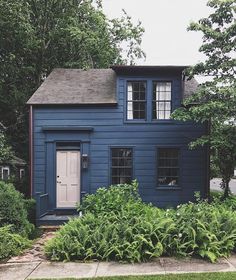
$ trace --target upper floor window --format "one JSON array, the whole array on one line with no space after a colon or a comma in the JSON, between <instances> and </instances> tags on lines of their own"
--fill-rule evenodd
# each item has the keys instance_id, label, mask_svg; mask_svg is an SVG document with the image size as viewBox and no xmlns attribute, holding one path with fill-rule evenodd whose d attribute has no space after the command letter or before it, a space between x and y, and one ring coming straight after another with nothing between
<instances>
[{"instance_id":1,"label":"upper floor window","mask_svg":"<svg viewBox=\"0 0 236 280\"><path fill-rule=\"evenodd\" d=\"M177 148L159 148L158 151L158 185L159 187L164 186L178 186L179 184L179 149Z\"/></svg>"},{"instance_id":2,"label":"upper floor window","mask_svg":"<svg viewBox=\"0 0 236 280\"><path fill-rule=\"evenodd\" d=\"M171 109L171 82L153 82L153 96L152 100L153 106L152 118L155 120L170 119Z\"/></svg>"},{"instance_id":3,"label":"upper floor window","mask_svg":"<svg viewBox=\"0 0 236 280\"><path fill-rule=\"evenodd\" d=\"M127 120L145 120L146 118L146 82L142 81L131 81L127 83Z\"/></svg>"},{"instance_id":4,"label":"upper floor window","mask_svg":"<svg viewBox=\"0 0 236 280\"><path fill-rule=\"evenodd\" d=\"M132 149L130 148L112 148L111 151L111 174L112 184L118 184L131 183L132 179Z\"/></svg>"}]
</instances>

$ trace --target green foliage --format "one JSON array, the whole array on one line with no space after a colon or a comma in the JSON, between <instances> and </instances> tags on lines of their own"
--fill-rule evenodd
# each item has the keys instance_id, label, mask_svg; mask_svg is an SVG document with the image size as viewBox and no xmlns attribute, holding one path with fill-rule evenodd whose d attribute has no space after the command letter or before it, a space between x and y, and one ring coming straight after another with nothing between
<instances>
[{"instance_id":1,"label":"green foliage","mask_svg":"<svg viewBox=\"0 0 236 280\"><path fill-rule=\"evenodd\" d=\"M30 223L35 224L36 220L36 201L33 199L24 199L24 208L26 209L27 213L27 219L28 219Z\"/></svg>"},{"instance_id":2,"label":"green foliage","mask_svg":"<svg viewBox=\"0 0 236 280\"><path fill-rule=\"evenodd\" d=\"M11 148L7 143L5 136L1 130L0 131L0 162L2 163L7 160L8 160L12 157L13 153Z\"/></svg>"},{"instance_id":3,"label":"green foliage","mask_svg":"<svg viewBox=\"0 0 236 280\"><path fill-rule=\"evenodd\" d=\"M26 102L32 94L40 85L45 77L55 68L61 67L70 68L107 68L112 64L119 64L134 63L135 59L145 56L140 47L144 30L140 23L133 24L131 19L125 12L120 19L108 19L102 9L102 1L90 0L49 0L45 1L37 0L0 0L0 32L1 36L0 43L1 56L0 61L0 119L7 128L7 133L13 147L20 155L24 154L27 158L27 139L28 127Z\"/></svg>"},{"instance_id":4,"label":"green foliage","mask_svg":"<svg viewBox=\"0 0 236 280\"><path fill-rule=\"evenodd\" d=\"M236 165L236 129L235 120L236 110L236 81L235 77L236 61L234 54L236 50L235 38L236 26L235 20L236 0L210 0L207 5L213 9L213 12L206 18L201 19L197 22L190 23L189 30L203 32L203 43L199 50L206 56L205 62L201 62L188 69L187 74L190 78L196 75L206 76L208 80L200 85L196 93L183 102L187 107L178 109L173 113L172 117L176 119L185 121L192 120L202 123L209 120L210 128L210 133L199 138L191 144L192 149L197 146L209 145L213 158L213 166L218 168L223 179L222 184L225 190L225 198L229 193L229 182L233 175L232 171ZM191 104L199 104L196 106L191 106Z\"/></svg>"},{"instance_id":5,"label":"green foliage","mask_svg":"<svg viewBox=\"0 0 236 280\"><path fill-rule=\"evenodd\" d=\"M94 214L107 213L111 212L119 213L124 205L128 203L136 202L141 201L140 197L138 193L138 184L136 180L130 185L126 184L111 186L108 188L99 188L95 194L91 194L87 195L83 198L82 204L78 206L78 211L83 211L83 213L91 212Z\"/></svg>"},{"instance_id":6,"label":"green foliage","mask_svg":"<svg viewBox=\"0 0 236 280\"><path fill-rule=\"evenodd\" d=\"M27 212L25 208L25 204L24 199L22 194L15 190L14 186L12 184L8 184L1 181L0 182L0 225L1 227L5 225L12 225L12 230L25 236L27 236L31 233L34 228L35 227L31 224L30 224L27 218Z\"/></svg>"},{"instance_id":7,"label":"green foliage","mask_svg":"<svg viewBox=\"0 0 236 280\"><path fill-rule=\"evenodd\" d=\"M162 255L175 256L198 256L214 262L220 257L226 257L235 249L236 239L236 213L234 212L235 202L229 201L222 202L216 197L210 205L207 201L202 201L197 197L197 203L190 203L178 206L177 209L169 209L165 210L143 203L138 196L136 191L137 187L137 183L135 181L133 186L124 185L114 186L107 189L99 189L98 193L86 197L81 208L86 213L80 218L76 218L72 220L59 230L54 238L47 243L45 249L46 255L53 260L88 260L92 259L101 260L113 260L127 262L138 262L147 261L151 259ZM104 207L101 199L104 198ZM118 196L117 201L114 195Z\"/></svg>"},{"instance_id":8,"label":"green foliage","mask_svg":"<svg viewBox=\"0 0 236 280\"><path fill-rule=\"evenodd\" d=\"M13 232L12 227L8 225L9 226L0 227L0 260L10 258L8 257L14 256L20 254L23 250L28 248L31 244L31 242L26 238L21 236L21 235L14 233Z\"/></svg>"}]
</instances>

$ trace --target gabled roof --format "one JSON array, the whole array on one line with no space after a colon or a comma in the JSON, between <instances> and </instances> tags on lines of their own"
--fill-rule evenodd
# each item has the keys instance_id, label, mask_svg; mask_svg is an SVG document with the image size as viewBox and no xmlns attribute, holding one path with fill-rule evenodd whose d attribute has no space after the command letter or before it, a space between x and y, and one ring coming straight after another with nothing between
<instances>
[{"instance_id":1,"label":"gabled roof","mask_svg":"<svg viewBox=\"0 0 236 280\"><path fill-rule=\"evenodd\" d=\"M42 84L28 101L27 104L99 104L116 104L116 76L115 72L111 69L91 69L87 70L77 69L54 69L52 72Z\"/></svg>"},{"instance_id":2,"label":"gabled roof","mask_svg":"<svg viewBox=\"0 0 236 280\"><path fill-rule=\"evenodd\" d=\"M4 161L0 161L0 164L4 164L8 165L7 164L15 166L24 166L26 165L26 161L18 157L14 156L11 156L13 157L9 159Z\"/></svg>"},{"instance_id":3,"label":"gabled roof","mask_svg":"<svg viewBox=\"0 0 236 280\"><path fill-rule=\"evenodd\" d=\"M113 66L112 69L91 69L87 70L77 69L60 69L62 68L54 69L52 72L28 101L27 104L34 105L68 105L83 105L108 104L113 105L117 104L116 93L116 73L137 73L140 71L162 71L166 72L173 71L182 72L187 66ZM183 97L187 97L195 91L198 85L195 79L189 81L185 81L185 90Z\"/></svg>"}]
</instances>

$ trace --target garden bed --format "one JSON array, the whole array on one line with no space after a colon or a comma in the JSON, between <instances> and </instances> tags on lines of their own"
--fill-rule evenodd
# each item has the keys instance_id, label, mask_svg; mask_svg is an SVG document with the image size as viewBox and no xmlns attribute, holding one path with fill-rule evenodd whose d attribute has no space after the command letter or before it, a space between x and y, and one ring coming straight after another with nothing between
<instances>
[{"instance_id":1,"label":"garden bed","mask_svg":"<svg viewBox=\"0 0 236 280\"><path fill-rule=\"evenodd\" d=\"M235 202L225 201L223 204L217 197L210 203L197 197L195 203L190 203L178 206L177 209L160 209L149 204L142 203L137 191L137 183L134 181L132 185L123 185L113 186L109 188L100 188L96 194L89 195L84 199L82 204L79 208L84 214L82 218L76 218L71 220L57 232L55 238L51 239L46 245L45 250L47 256L52 260L60 261L99 260L129 262L145 262L161 256L167 256L188 257L195 256L215 262L221 257L227 257L235 250L236 238L236 215L234 211Z\"/></svg>"}]
</instances>

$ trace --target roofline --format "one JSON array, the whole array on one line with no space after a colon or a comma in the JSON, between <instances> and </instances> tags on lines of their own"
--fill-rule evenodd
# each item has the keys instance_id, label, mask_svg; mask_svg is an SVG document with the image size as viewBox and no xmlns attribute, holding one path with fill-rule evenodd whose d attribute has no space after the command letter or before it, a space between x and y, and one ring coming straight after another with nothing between
<instances>
[{"instance_id":1,"label":"roofline","mask_svg":"<svg viewBox=\"0 0 236 280\"><path fill-rule=\"evenodd\" d=\"M189 65L161 65L157 66L153 65L113 65L109 67L116 72L124 71L137 70L147 70L151 71L164 70L178 70L182 71L191 66Z\"/></svg>"},{"instance_id":2,"label":"roofline","mask_svg":"<svg viewBox=\"0 0 236 280\"><path fill-rule=\"evenodd\" d=\"M116 102L100 103L35 103L27 102L26 105L31 106L55 106L59 107L66 106L85 107L89 107L102 106L106 107L111 106L117 106L118 103Z\"/></svg>"}]
</instances>

